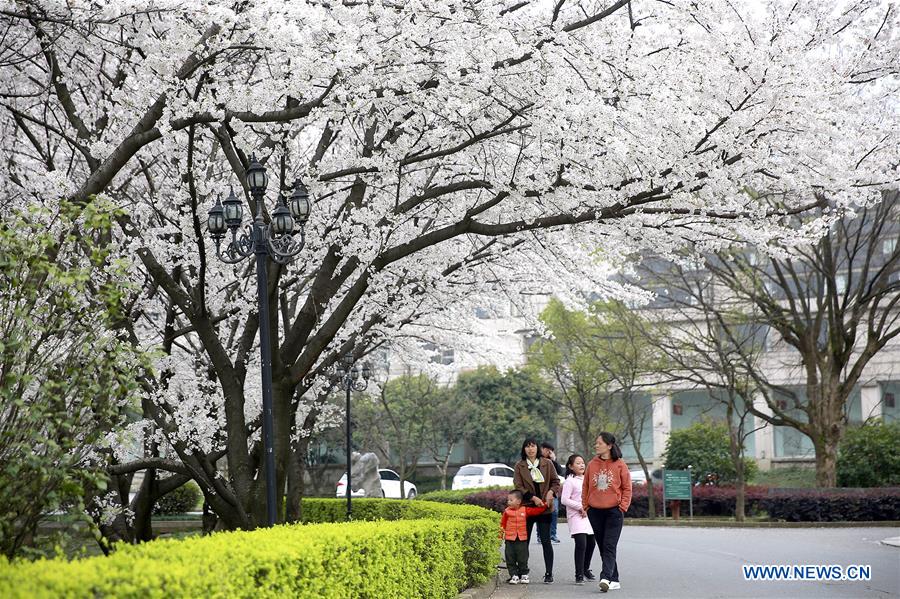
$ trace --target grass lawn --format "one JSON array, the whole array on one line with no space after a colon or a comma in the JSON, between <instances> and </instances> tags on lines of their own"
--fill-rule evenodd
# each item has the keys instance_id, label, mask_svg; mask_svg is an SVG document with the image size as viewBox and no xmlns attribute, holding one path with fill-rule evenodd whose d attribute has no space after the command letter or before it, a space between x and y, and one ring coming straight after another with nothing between
<instances>
[{"instance_id":1,"label":"grass lawn","mask_svg":"<svg viewBox=\"0 0 900 599\"><path fill-rule=\"evenodd\" d=\"M787 468L781 468L758 472L750 484L755 485L760 485L779 488L811 488L815 487L815 470L811 468L792 466Z\"/></svg>"}]
</instances>

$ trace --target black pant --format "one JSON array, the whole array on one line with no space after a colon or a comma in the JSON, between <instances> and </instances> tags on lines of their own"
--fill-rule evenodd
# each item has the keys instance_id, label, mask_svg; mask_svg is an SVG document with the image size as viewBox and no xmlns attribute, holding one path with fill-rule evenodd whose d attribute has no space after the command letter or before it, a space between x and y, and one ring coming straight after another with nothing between
<instances>
[{"instance_id":1,"label":"black pant","mask_svg":"<svg viewBox=\"0 0 900 599\"><path fill-rule=\"evenodd\" d=\"M529 574L528 560L529 558L529 552L528 541L524 540L505 540L505 555L507 568L510 576L520 576Z\"/></svg>"},{"instance_id":2,"label":"black pant","mask_svg":"<svg viewBox=\"0 0 900 599\"><path fill-rule=\"evenodd\" d=\"M589 535L585 533L574 534L575 550L574 554L575 564L575 569L576 577L583 577L586 571L590 570L590 564L593 553L595 541L594 535Z\"/></svg>"},{"instance_id":3,"label":"black pant","mask_svg":"<svg viewBox=\"0 0 900 599\"><path fill-rule=\"evenodd\" d=\"M550 534L550 530L552 514L546 514L527 519L528 540L531 540L534 524L537 523L538 533L542 547L545 566L545 573L552 575L553 569L553 551Z\"/></svg>"},{"instance_id":4,"label":"black pant","mask_svg":"<svg viewBox=\"0 0 900 599\"><path fill-rule=\"evenodd\" d=\"M601 556L602 562L602 572L599 578L619 582L619 573L617 567L616 555L617 545L622 531L624 520L624 513L617 507L602 509L590 507L587 512Z\"/></svg>"}]
</instances>

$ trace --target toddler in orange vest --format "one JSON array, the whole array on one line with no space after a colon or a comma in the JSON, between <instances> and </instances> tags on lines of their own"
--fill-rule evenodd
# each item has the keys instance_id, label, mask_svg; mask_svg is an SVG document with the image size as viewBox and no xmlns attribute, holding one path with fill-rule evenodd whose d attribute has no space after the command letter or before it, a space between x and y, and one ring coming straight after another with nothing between
<instances>
[{"instance_id":1,"label":"toddler in orange vest","mask_svg":"<svg viewBox=\"0 0 900 599\"><path fill-rule=\"evenodd\" d=\"M501 519L501 526L505 543L505 558L510 577L507 583L512 584L526 584L530 583L528 573L529 546L527 531L527 518L537 516L547 511L547 507L522 506L523 494L518 490L511 490L508 495L507 503L508 507L503 513Z\"/></svg>"}]
</instances>

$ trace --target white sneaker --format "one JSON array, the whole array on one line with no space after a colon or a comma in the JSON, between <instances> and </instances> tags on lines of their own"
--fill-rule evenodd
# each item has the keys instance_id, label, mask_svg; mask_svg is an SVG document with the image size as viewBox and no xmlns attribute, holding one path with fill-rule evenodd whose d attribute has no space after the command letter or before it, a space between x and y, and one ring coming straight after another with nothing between
<instances>
[{"instance_id":1,"label":"white sneaker","mask_svg":"<svg viewBox=\"0 0 900 599\"><path fill-rule=\"evenodd\" d=\"M604 578L600 580L599 585L601 592L607 592L610 588L610 581Z\"/></svg>"},{"instance_id":2,"label":"white sneaker","mask_svg":"<svg viewBox=\"0 0 900 599\"><path fill-rule=\"evenodd\" d=\"M522 584L528 584L530 583L529 576L530 575L522 575L519 581Z\"/></svg>"},{"instance_id":3,"label":"white sneaker","mask_svg":"<svg viewBox=\"0 0 900 599\"><path fill-rule=\"evenodd\" d=\"M514 585L519 584L520 580L519 576L515 575L508 580L508 584Z\"/></svg>"},{"instance_id":4,"label":"white sneaker","mask_svg":"<svg viewBox=\"0 0 900 599\"><path fill-rule=\"evenodd\" d=\"M615 581L611 581L609 584L609 590L616 590L621 589L621 586L619 582Z\"/></svg>"}]
</instances>

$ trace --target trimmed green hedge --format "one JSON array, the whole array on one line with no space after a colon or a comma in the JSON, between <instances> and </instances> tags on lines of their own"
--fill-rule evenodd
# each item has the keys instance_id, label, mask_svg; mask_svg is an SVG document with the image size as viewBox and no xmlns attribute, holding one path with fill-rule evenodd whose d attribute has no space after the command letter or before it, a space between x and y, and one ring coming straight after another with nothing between
<instances>
[{"instance_id":1,"label":"trimmed green hedge","mask_svg":"<svg viewBox=\"0 0 900 599\"><path fill-rule=\"evenodd\" d=\"M760 502L761 508L767 511L772 519L794 522L859 521L886 521L900 519L900 487L888 488L846 489L812 489L781 491L773 493Z\"/></svg>"},{"instance_id":2,"label":"trimmed green hedge","mask_svg":"<svg viewBox=\"0 0 900 599\"><path fill-rule=\"evenodd\" d=\"M492 518L499 524L499 516L491 511L469 505L450 505L429 501L405 501L359 498L352 501L354 520L388 520L433 519L469 519ZM302 501L302 518L304 523L319 523L342 522L346 521L346 499L327 499L309 498Z\"/></svg>"},{"instance_id":3,"label":"trimmed green hedge","mask_svg":"<svg viewBox=\"0 0 900 599\"><path fill-rule=\"evenodd\" d=\"M204 597L454 597L463 589L483 582L494 573L499 560L498 515L474 506L458 506L374 499L354 499L354 518L384 521L287 525L251 531L226 532L180 540L160 540L136 546L121 545L113 555L73 561L45 560L9 564L0 562L0 597ZM345 503L337 499L304 499L304 521L344 520Z\"/></svg>"}]
</instances>

